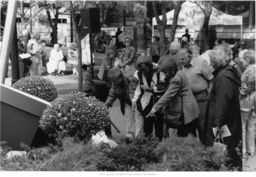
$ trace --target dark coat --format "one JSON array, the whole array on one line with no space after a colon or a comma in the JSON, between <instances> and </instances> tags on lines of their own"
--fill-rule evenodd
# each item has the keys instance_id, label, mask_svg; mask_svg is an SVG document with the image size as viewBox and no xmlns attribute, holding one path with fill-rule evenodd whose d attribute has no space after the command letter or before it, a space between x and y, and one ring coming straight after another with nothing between
<instances>
[{"instance_id":1,"label":"dark coat","mask_svg":"<svg viewBox=\"0 0 256 177\"><path fill-rule=\"evenodd\" d=\"M176 115L181 113L181 98L183 98L183 104L184 120L184 124L187 124L191 122L199 117L199 108L197 103L193 95L189 85L188 79L184 71L180 70L176 73L176 74L170 81L170 83L167 90L164 94L153 107L157 112L166 106L165 113L167 117L169 113L171 115Z\"/></svg>"},{"instance_id":2,"label":"dark coat","mask_svg":"<svg viewBox=\"0 0 256 177\"><path fill-rule=\"evenodd\" d=\"M125 104L132 105L129 93L129 80L124 75L124 84L120 86L117 86L113 84L112 85L108 95L108 97L105 103L105 105L111 107L115 100L118 99L119 99L120 103L120 109L124 116L125 112Z\"/></svg>"},{"instance_id":3,"label":"dark coat","mask_svg":"<svg viewBox=\"0 0 256 177\"><path fill-rule=\"evenodd\" d=\"M241 140L242 134L241 115L240 111L239 94L239 89L241 82L240 77L238 73L233 66L228 65L218 70L213 73L215 77L209 96L207 108L206 113L205 129L206 133L206 146L212 146L214 142L214 137L212 129L214 127L220 127L224 125L227 125L232 135L228 138L224 138L224 143L228 145L228 149L233 149L238 146L238 145Z\"/></svg>"}]
</instances>

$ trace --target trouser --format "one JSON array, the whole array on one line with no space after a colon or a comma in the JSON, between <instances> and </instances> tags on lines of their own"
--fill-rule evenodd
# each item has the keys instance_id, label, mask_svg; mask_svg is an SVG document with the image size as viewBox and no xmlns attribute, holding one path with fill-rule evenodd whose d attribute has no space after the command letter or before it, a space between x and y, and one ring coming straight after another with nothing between
<instances>
[{"instance_id":1,"label":"trouser","mask_svg":"<svg viewBox=\"0 0 256 177\"><path fill-rule=\"evenodd\" d=\"M162 140L163 136L163 117L161 113L156 113L156 117L151 117L145 118L136 108L135 113L135 136L136 138L140 138L144 136L144 135L147 137L151 135L152 135L153 131L153 127L155 130L155 136L159 138L159 140Z\"/></svg>"},{"instance_id":2,"label":"trouser","mask_svg":"<svg viewBox=\"0 0 256 177\"><path fill-rule=\"evenodd\" d=\"M247 152L253 154L254 154L255 148L254 126L254 119L253 115L248 112L241 112L242 118L242 138L243 146L242 151L244 155Z\"/></svg>"},{"instance_id":3,"label":"trouser","mask_svg":"<svg viewBox=\"0 0 256 177\"><path fill-rule=\"evenodd\" d=\"M178 128L177 133L178 137L186 137L190 134L196 137L196 130L198 123L198 119L197 119L193 120L193 121Z\"/></svg>"},{"instance_id":4,"label":"trouser","mask_svg":"<svg viewBox=\"0 0 256 177\"><path fill-rule=\"evenodd\" d=\"M203 91L197 94L194 94L194 96L198 104L200 112L198 120L197 128L200 141L204 144L205 138L206 140L205 135L205 131L204 133L205 125L205 118L207 105L207 101L208 91L206 90L204 91Z\"/></svg>"},{"instance_id":5,"label":"trouser","mask_svg":"<svg viewBox=\"0 0 256 177\"><path fill-rule=\"evenodd\" d=\"M131 138L133 138L135 135L135 116L134 111L133 111L131 106L127 104L125 104L125 113L124 115L126 123L126 137Z\"/></svg>"},{"instance_id":6,"label":"trouser","mask_svg":"<svg viewBox=\"0 0 256 177\"><path fill-rule=\"evenodd\" d=\"M33 76L38 76L39 75L40 77L41 73L41 64L42 63L38 62L39 58L35 56L33 56L31 57L32 63L30 69L30 75Z\"/></svg>"}]
</instances>

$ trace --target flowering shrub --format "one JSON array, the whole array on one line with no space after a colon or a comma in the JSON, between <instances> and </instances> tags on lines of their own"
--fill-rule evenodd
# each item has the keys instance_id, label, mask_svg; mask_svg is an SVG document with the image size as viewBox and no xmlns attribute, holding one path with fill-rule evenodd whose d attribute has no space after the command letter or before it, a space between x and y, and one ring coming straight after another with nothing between
<instances>
[{"instance_id":1,"label":"flowering shrub","mask_svg":"<svg viewBox=\"0 0 256 177\"><path fill-rule=\"evenodd\" d=\"M29 77L23 78L19 80L15 83L14 82L13 87L17 89L27 93L38 97L42 99L50 102L57 98L57 90L53 82L47 79L37 76L32 76L34 77Z\"/></svg>"},{"instance_id":2,"label":"flowering shrub","mask_svg":"<svg viewBox=\"0 0 256 177\"><path fill-rule=\"evenodd\" d=\"M110 126L110 120L108 115L108 111L104 104L93 97L86 97L86 93L81 93L76 93L63 95L52 102L52 106L48 106L44 111L42 116L40 120L40 126L44 132L58 140L66 137L71 137L75 136L80 140L84 140L86 141L90 139L92 135L93 135L109 126Z\"/></svg>"}]
</instances>

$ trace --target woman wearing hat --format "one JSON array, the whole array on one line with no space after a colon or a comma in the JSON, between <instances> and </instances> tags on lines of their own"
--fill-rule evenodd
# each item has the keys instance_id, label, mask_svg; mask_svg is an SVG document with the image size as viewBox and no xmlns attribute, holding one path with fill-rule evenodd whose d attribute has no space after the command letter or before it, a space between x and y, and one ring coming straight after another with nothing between
<instances>
[{"instance_id":1,"label":"woman wearing hat","mask_svg":"<svg viewBox=\"0 0 256 177\"><path fill-rule=\"evenodd\" d=\"M125 46L127 46L123 50L119 58L120 62L119 67L121 67L123 69L124 73L127 77L129 77L133 75L135 71L135 65L136 59L135 61L136 54L136 50L132 45L132 40L130 38L126 38L125 41Z\"/></svg>"},{"instance_id":2,"label":"woman wearing hat","mask_svg":"<svg viewBox=\"0 0 256 177\"><path fill-rule=\"evenodd\" d=\"M155 102L159 91L160 85L164 84L165 80L164 74L160 72L153 71L153 65L151 57L144 55L138 58L137 62L137 66L138 70L134 73L134 77L137 79L138 83L132 100L133 106L135 110L135 125L136 129L135 133L135 137L138 138L142 137L144 133L146 136L150 136L153 131L153 125L155 128L155 134L161 141L163 134L163 130L162 128L163 124L163 120L161 116L156 120L154 116L147 119L144 118L148 114Z\"/></svg>"},{"instance_id":3,"label":"woman wearing hat","mask_svg":"<svg viewBox=\"0 0 256 177\"><path fill-rule=\"evenodd\" d=\"M183 70L178 70L178 62L176 57L170 55L170 58L165 58L159 67L159 71L164 72L166 79L169 83L168 89L158 101L154 105L147 117L153 116L157 112L164 108L164 117L166 118L176 116L183 112L184 116L184 120L183 125L179 127L177 133L179 137L184 137L191 133L191 134L196 135L196 125L195 121L199 115L199 108L190 88L188 78Z\"/></svg>"}]
</instances>

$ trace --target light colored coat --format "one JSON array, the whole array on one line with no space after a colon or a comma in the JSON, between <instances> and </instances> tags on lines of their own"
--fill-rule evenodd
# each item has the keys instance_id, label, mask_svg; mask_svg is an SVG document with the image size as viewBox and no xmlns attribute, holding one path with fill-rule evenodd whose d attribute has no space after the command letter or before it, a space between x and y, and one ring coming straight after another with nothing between
<instances>
[{"instance_id":1,"label":"light colored coat","mask_svg":"<svg viewBox=\"0 0 256 177\"><path fill-rule=\"evenodd\" d=\"M166 115L176 115L181 113L181 107L182 105L181 98L183 98L183 104L184 120L184 124L187 124L199 117L199 113L200 113L198 105L194 97L190 88L188 79L184 71L180 70L176 73L176 74L170 81L167 91L164 94L153 107L157 112L163 108L167 108L165 110Z\"/></svg>"}]
</instances>

